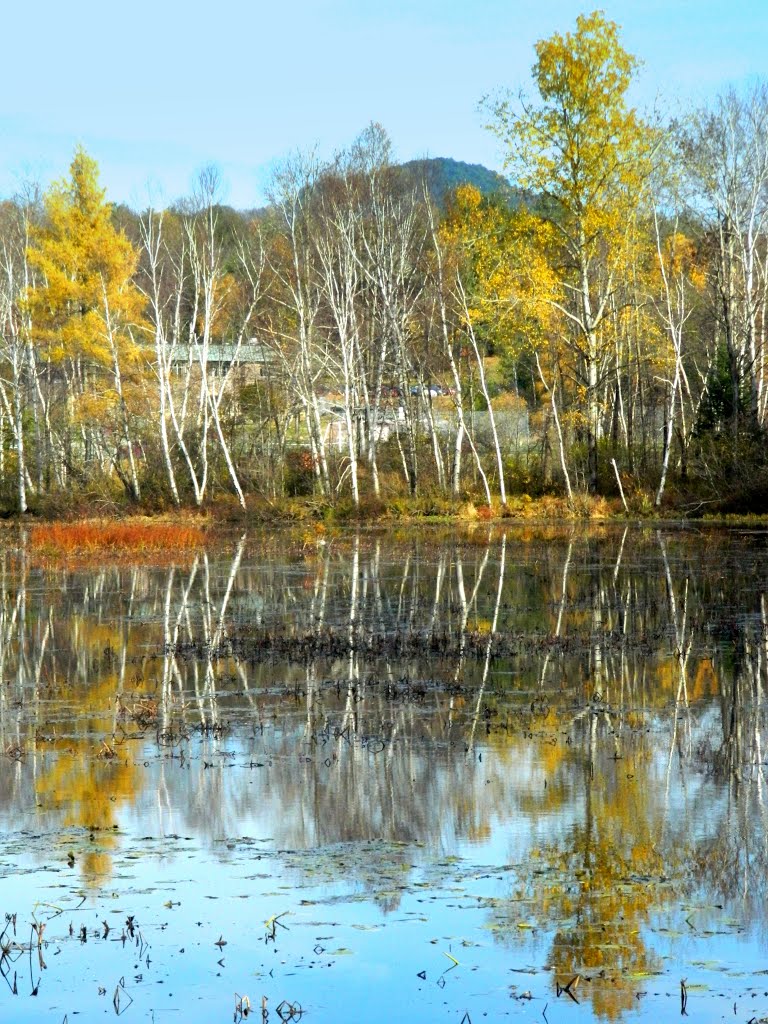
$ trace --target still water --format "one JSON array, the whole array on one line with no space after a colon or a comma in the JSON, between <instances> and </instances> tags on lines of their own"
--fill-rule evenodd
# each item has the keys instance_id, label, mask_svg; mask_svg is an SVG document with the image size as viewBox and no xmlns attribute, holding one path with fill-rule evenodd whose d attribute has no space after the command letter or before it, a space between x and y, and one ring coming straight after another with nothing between
<instances>
[{"instance_id":1,"label":"still water","mask_svg":"<svg viewBox=\"0 0 768 1024\"><path fill-rule=\"evenodd\" d=\"M238 536L173 567L108 566L77 570L38 565L21 542L0 553L0 1019L16 1021L185 1021L421 1022L659 1020L686 1014L698 1021L756 1021L768 1016L766 689L768 685L768 532L639 529L482 529L459 533L409 530L331 537Z\"/></svg>"}]
</instances>

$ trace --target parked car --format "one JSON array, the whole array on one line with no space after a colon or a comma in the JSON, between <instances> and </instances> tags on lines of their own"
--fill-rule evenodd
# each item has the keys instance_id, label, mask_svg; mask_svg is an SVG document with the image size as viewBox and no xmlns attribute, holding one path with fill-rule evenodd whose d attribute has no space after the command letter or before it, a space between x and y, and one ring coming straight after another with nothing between
<instances>
[{"instance_id":1,"label":"parked car","mask_svg":"<svg viewBox=\"0 0 768 1024\"><path fill-rule=\"evenodd\" d=\"M415 385L411 387L410 392L413 396L427 395L432 398L435 398L443 394L443 388L437 384L426 384L424 385Z\"/></svg>"}]
</instances>

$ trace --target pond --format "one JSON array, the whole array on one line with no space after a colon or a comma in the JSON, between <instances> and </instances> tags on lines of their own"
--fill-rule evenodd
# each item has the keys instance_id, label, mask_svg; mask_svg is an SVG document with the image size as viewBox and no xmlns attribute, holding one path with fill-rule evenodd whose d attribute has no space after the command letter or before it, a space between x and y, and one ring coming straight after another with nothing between
<instances>
[{"instance_id":1,"label":"pond","mask_svg":"<svg viewBox=\"0 0 768 1024\"><path fill-rule=\"evenodd\" d=\"M768 534L764 531L538 527L403 530L341 535L246 535L161 567L109 565L78 569L39 564L21 540L0 553L0 1014L4 1020L65 1023L119 1016L132 1021L421 1022L656 1020L685 1013L700 1022L768 1018L768 845L767 837Z\"/></svg>"}]
</instances>

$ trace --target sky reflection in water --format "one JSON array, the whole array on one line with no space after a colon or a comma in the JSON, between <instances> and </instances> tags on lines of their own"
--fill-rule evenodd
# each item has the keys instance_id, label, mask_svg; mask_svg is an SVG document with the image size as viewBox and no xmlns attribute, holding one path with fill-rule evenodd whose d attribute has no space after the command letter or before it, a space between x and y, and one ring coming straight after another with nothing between
<instances>
[{"instance_id":1,"label":"sky reflection in water","mask_svg":"<svg viewBox=\"0 0 768 1024\"><path fill-rule=\"evenodd\" d=\"M129 1020L230 1020L249 1004L273 1023L300 1006L314 1022L489 1019L634 1020L680 1014L683 978L691 1017L748 1021L768 1014L764 744L767 624L765 535L610 529L584 531L519 529L451 535L430 531L297 540L248 537L176 569L45 570L11 549L3 559L0 811L4 833L0 851L1 1011L5 1019L61 1022L119 1014Z\"/></svg>"}]
</instances>

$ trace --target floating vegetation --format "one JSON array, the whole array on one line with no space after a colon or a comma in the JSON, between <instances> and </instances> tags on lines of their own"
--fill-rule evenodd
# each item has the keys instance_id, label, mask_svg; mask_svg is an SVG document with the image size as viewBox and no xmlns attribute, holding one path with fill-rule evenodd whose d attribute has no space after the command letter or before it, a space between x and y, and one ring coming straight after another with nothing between
<instances>
[{"instance_id":1,"label":"floating vegetation","mask_svg":"<svg viewBox=\"0 0 768 1024\"><path fill-rule=\"evenodd\" d=\"M613 649L653 651L666 632L630 636L617 630L597 630L564 636L551 633L507 631L501 632L475 631L450 632L446 631L407 630L377 631L366 628L325 626L321 632L300 632L284 629L241 630L219 638L215 642L202 638L180 640L165 645L163 652L185 659L221 660L231 658L253 663L269 660L303 664L316 659L337 659L352 654L368 659L462 659L483 660L491 652L495 658L513 658L536 653L550 653L574 656L587 652L596 646Z\"/></svg>"},{"instance_id":2,"label":"floating vegetation","mask_svg":"<svg viewBox=\"0 0 768 1024\"><path fill-rule=\"evenodd\" d=\"M117 695L116 702L119 716L123 718L129 718L134 722L138 724L140 728L145 729L156 722L158 717L158 705L156 700L152 698L140 698L129 707L125 704L122 695Z\"/></svg>"}]
</instances>

